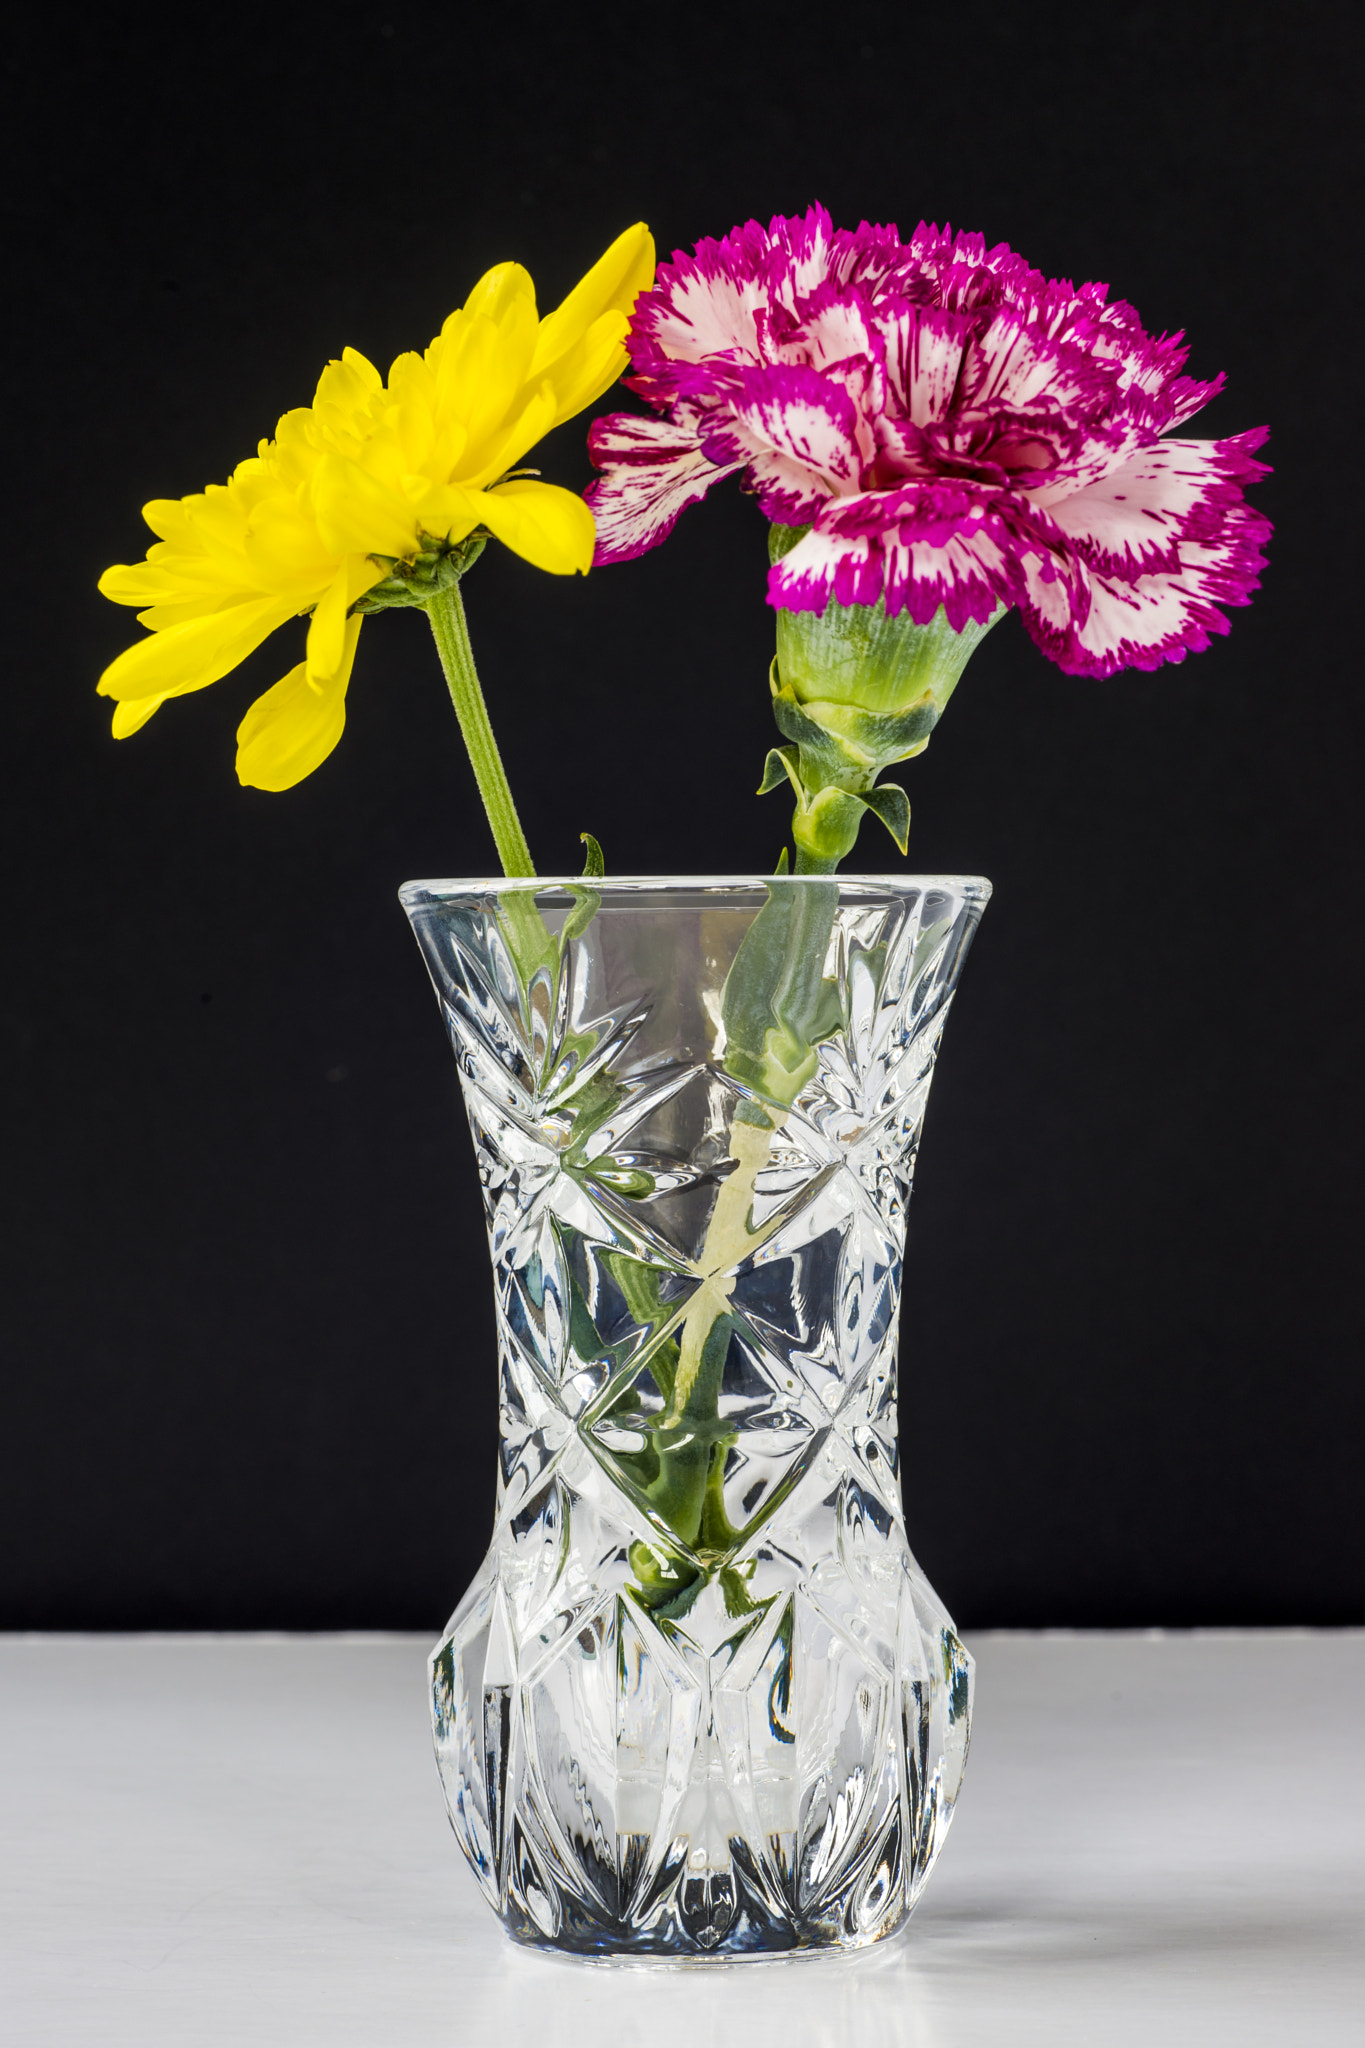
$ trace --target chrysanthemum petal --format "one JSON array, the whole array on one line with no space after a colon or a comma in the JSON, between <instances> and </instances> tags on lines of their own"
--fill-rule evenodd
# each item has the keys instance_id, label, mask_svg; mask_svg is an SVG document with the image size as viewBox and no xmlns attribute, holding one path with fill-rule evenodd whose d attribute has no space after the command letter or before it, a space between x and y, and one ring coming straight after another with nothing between
<instances>
[{"instance_id":1,"label":"chrysanthemum petal","mask_svg":"<svg viewBox=\"0 0 1365 2048\"><path fill-rule=\"evenodd\" d=\"M323 455L313 475L310 500L320 536L329 550L338 558L351 553L372 553L401 558L415 547L417 536L416 520L408 503L356 462L331 450Z\"/></svg>"},{"instance_id":2,"label":"chrysanthemum petal","mask_svg":"<svg viewBox=\"0 0 1365 2048\"><path fill-rule=\"evenodd\" d=\"M233 669L295 611L293 600L269 596L256 599L148 635L122 652L103 672L97 687L98 693L123 701L155 696L161 699L206 687Z\"/></svg>"},{"instance_id":3,"label":"chrysanthemum petal","mask_svg":"<svg viewBox=\"0 0 1365 2048\"><path fill-rule=\"evenodd\" d=\"M292 787L314 770L336 747L345 725L345 701L362 620L358 615L345 622L341 660L335 672L322 681L310 676L307 662L299 664L251 706L238 729L237 775L242 784L273 792Z\"/></svg>"},{"instance_id":4,"label":"chrysanthemum petal","mask_svg":"<svg viewBox=\"0 0 1365 2048\"><path fill-rule=\"evenodd\" d=\"M547 383L529 396L518 412L500 424L499 431L484 443L477 462L468 454L460 466L460 483L469 492L479 492L508 472L556 423L557 409L554 391Z\"/></svg>"},{"instance_id":5,"label":"chrysanthemum petal","mask_svg":"<svg viewBox=\"0 0 1365 2048\"><path fill-rule=\"evenodd\" d=\"M342 359L329 362L321 374L314 396L312 409L315 413L332 414L337 426L351 424L382 388L383 381L377 368L360 352L348 347L343 352Z\"/></svg>"},{"instance_id":6,"label":"chrysanthemum petal","mask_svg":"<svg viewBox=\"0 0 1365 2048\"><path fill-rule=\"evenodd\" d=\"M334 677L350 659L348 651L349 607L367 590L383 579L386 568L361 555L349 556L317 604L310 622L306 650L306 666L310 682L318 686Z\"/></svg>"},{"instance_id":7,"label":"chrysanthemum petal","mask_svg":"<svg viewBox=\"0 0 1365 2048\"><path fill-rule=\"evenodd\" d=\"M627 323L625 315L612 309L599 318L576 345L564 353L552 367L547 387L553 390L555 398L554 424L574 416L610 388L618 380L628 361L625 345Z\"/></svg>"},{"instance_id":8,"label":"chrysanthemum petal","mask_svg":"<svg viewBox=\"0 0 1365 2048\"><path fill-rule=\"evenodd\" d=\"M159 694L115 704L111 722L111 730L114 738L121 739L129 736L142 728L167 699Z\"/></svg>"},{"instance_id":9,"label":"chrysanthemum petal","mask_svg":"<svg viewBox=\"0 0 1365 2048\"><path fill-rule=\"evenodd\" d=\"M594 519L583 500L568 490L532 479L512 481L478 495L482 521L501 542L535 565L555 574L586 573L593 559Z\"/></svg>"},{"instance_id":10,"label":"chrysanthemum petal","mask_svg":"<svg viewBox=\"0 0 1365 2048\"><path fill-rule=\"evenodd\" d=\"M588 436L592 460L606 472L585 494L597 526L596 563L630 560L654 547L667 537L683 509L703 497L716 481L745 466L741 459L719 468L702 452L695 428L685 421L673 421L617 414L596 419Z\"/></svg>"},{"instance_id":11,"label":"chrysanthemum petal","mask_svg":"<svg viewBox=\"0 0 1365 2048\"><path fill-rule=\"evenodd\" d=\"M414 507L422 533L453 543L462 540L480 524L482 517L483 494L460 484L426 486L416 498Z\"/></svg>"},{"instance_id":12,"label":"chrysanthemum petal","mask_svg":"<svg viewBox=\"0 0 1365 2048\"><path fill-rule=\"evenodd\" d=\"M488 443L502 431L510 411L524 403L524 389L537 327L534 306L520 297L509 300L497 320L482 314L454 316L427 352L427 360L435 375L438 409L465 426L468 437L460 467L466 472L486 461Z\"/></svg>"},{"instance_id":13,"label":"chrysanthemum petal","mask_svg":"<svg viewBox=\"0 0 1365 2048\"><path fill-rule=\"evenodd\" d=\"M603 314L611 312L629 316L639 293L649 287L654 277L655 253L653 238L644 223L637 223L620 234L556 309L541 321L527 375L533 379L551 374L557 362L586 335ZM591 396L600 395L601 386Z\"/></svg>"},{"instance_id":14,"label":"chrysanthemum petal","mask_svg":"<svg viewBox=\"0 0 1365 2048\"><path fill-rule=\"evenodd\" d=\"M482 276L468 295L460 311L467 316L480 314L498 323L515 301L527 304L534 310L536 299L534 284L529 272L520 264L508 260L494 266Z\"/></svg>"}]
</instances>

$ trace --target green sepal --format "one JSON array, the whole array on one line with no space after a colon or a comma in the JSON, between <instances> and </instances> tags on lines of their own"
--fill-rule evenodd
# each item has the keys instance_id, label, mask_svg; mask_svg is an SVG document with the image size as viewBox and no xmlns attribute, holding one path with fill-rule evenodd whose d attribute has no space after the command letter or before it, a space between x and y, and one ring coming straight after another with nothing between
<instances>
[{"instance_id":1,"label":"green sepal","mask_svg":"<svg viewBox=\"0 0 1365 2048\"><path fill-rule=\"evenodd\" d=\"M769 672L774 719L786 739L794 743L804 784L817 788L827 784L856 789L873 780L884 767L923 752L941 715L942 707L928 691L906 709L893 713L870 712L848 703L818 700L801 701L782 683L775 660ZM791 748L770 751L764 777L773 775L773 754L788 755Z\"/></svg>"},{"instance_id":2,"label":"green sepal","mask_svg":"<svg viewBox=\"0 0 1365 2048\"><path fill-rule=\"evenodd\" d=\"M799 760L797 748L792 747L771 749L767 756L762 778L756 793L761 796L780 786L784 780L790 779L795 787L799 787Z\"/></svg>"},{"instance_id":3,"label":"green sepal","mask_svg":"<svg viewBox=\"0 0 1365 2048\"><path fill-rule=\"evenodd\" d=\"M774 876L784 876L788 874L790 866L788 848L784 845L780 853L774 872Z\"/></svg>"},{"instance_id":4,"label":"green sepal","mask_svg":"<svg viewBox=\"0 0 1365 2048\"><path fill-rule=\"evenodd\" d=\"M352 614L362 615L393 607L424 606L440 591L457 585L481 554L490 536L477 531L456 544L425 533L419 534L418 552L410 559L373 554L369 559L389 570L387 577L361 596L351 607Z\"/></svg>"},{"instance_id":5,"label":"green sepal","mask_svg":"<svg viewBox=\"0 0 1365 2048\"><path fill-rule=\"evenodd\" d=\"M580 841L585 844L587 850L583 872L584 878L603 878L606 872L604 858L601 846L594 836L587 832L580 832Z\"/></svg>"},{"instance_id":6,"label":"green sepal","mask_svg":"<svg viewBox=\"0 0 1365 2048\"><path fill-rule=\"evenodd\" d=\"M885 783L863 793L862 800L867 810L877 816L889 832L903 855L907 854L911 811L907 794L899 784Z\"/></svg>"}]
</instances>

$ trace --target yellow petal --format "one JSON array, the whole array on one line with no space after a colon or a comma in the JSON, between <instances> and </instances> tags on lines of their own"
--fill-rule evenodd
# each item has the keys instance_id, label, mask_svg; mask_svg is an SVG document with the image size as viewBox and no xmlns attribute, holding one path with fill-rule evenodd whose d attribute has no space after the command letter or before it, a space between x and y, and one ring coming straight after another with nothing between
<instances>
[{"instance_id":1,"label":"yellow petal","mask_svg":"<svg viewBox=\"0 0 1365 2048\"><path fill-rule=\"evenodd\" d=\"M535 288L529 273L522 265L505 261L486 272L469 294L462 310L466 315L483 314L498 322L512 301L528 301L533 311L535 307Z\"/></svg>"},{"instance_id":2,"label":"yellow petal","mask_svg":"<svg viewBox=\"0 0 1365 2048\"><path fill-rule=\"evenodd\" d=\"M579 340L604 312L615 310L629 315L638 294L652 283L655 263L654 242L646 225L639 222L616 239L557 309L541 322L528 376L539 377Z\"/></svg>"},{"instance_id":3,"label":"yellow petal","mask_svg":"<svg viewBox=\"0 0 1365 2048\"><path fill-rule=\"evenodd\" d=\"M578 344L566 352L553 367L550 378L556 399L554 425L567 420L608 390L626 368L629 360L624 341L628 323L624 314L613 310L602 315Z\"/></svg>"},{"instance_id":4,"label":"yellow petal","mask_svg":"<svg viewBox=\"0 0 1365 2048\"><path fill-rule=\"evenodd\" d=\"M482 490L505 473L556 424L557 413L555 393L547 382L477 451L467 450L460 465L460 479L470 490Z\"/></svg>"},{"instance_id":5,"label":"yellow petal","mask_svg":"<svg viewBox=\"0 0 1365 2048\"><path fill-rule=\"evenodd\" d=\"M384 577L385 569L359 554L349 557L317 604L310 622L306 653L306 666L311 684L320 684L333 677L349 659L347 652L348 610L358 597Z\"/></svg>"},{"instance_id":6,"label":"yellow petal","mask_svg":"<svg viewBox=\"0 0 1365 2048\"><path fill-rule=\"evenodd\" d=\"M295 785L315 769L334 749L345 726L345 699L362 619L358 615L345 622L343 660L336 673L322 683L310 680L306 662L293 669L251 706L238 730L237 774L242 784L275 793Z\"/></svg>"},{"instance_id":7,"label":"yellow petal","mask_svg":"<svg viewBox=\"0 0 1365 2048\"><path fill-rule=\"evenodd\" d=\"M585 573L590 566L596 538L593 517L583 500L568 490L533 480L509 482L479 495L483 522L498 539L531 563L555 574Z\"/></svg>"},{"instance_id":8,"label":"yellow petal","mask_svg":"<svg viewBox=\"0 0 1365 2048\"><path fill-rule=\"evenodd\" d=\"M416 545L416 523L409 505L354 460L328 450L319 461L311 481L311 505L323 543L337 559L351 553L373 553L399 557L408 555Z\"/></svg>"},{"instance_id":9,"label":"yellow petal","mask_svg":"<svg viewBox=\"0 0 1365 2048\"><path fill-rule=\"evenodd\" d=\"M479 463L484 442L499 431L509 412L520 402L537 330L534 309L525 300L512 300L497 323L481 314L465 321L450 336L434 364L440 418L452 417L467 426L469 441L461 462Z\"/></svg>"},{"instance_id":10,"label":"yellow petal","mask_svg":"<svg viewBox=\"0 0 1365 2048\"><path fill-rule=\"evenodd\" d=\"M119 739L129 736L145 724L167 699L161 696L153 696L115 704L111 726L113 737Z\"/></svg>"},{"instance_id":11,"label":"yellow petal","mask_svg":"<svg viewBox=\"0 0 1365 2048\"><path fill-rule=\"evenodd\" d=\"M343 352L342 359L330 361L322 373L316 389L313 404L314 408L334 406L343 414L351 414L362 409L375 394L382 389L382 379L378 370L362 353L348 347Z\"/></svg>"},{"instance_id":12,"label":"yellow petal","mask_svg":"<svg viewBox=\"0 0 1365 2048\"><path fill-rule=\"evenodd\" d=\"M459 484L426 486L415 498L415 510L422 530L437 538L455 542L464 539L482 520L483 495L467 489Z\"/></svg>"},{"instance_id":13,"label":"yellow petal","mask_svg":"<svg viewBox=\"0 0 1365 2048\"><path fill-rule=\"evenodd\" d=\"M156 696L159 700L208 686L235 667L296 609L294 602L271 594L150 634L124 651L105 670L97 686L98 693L123 701Z\"/></svg>"},{"instance_id":14,"label":"yellow petal","mask_svg":"<svg viewBox=\"0 0 1365 2048\"><path fill-rule=\"evenodd\" d=\"M142 515L146 523L161 540L181 539L187 530L189 523L182 500L152 500L142 507Z\"/></svg>"},{"instance_id":15,"label":"yellow petal","mask_svg":"<svg viewBox=\"0 0 1365 2048\"><path fill-rule=\"evenodd\" d=\"M97 586L100 593L116 603L143 608L186 596L182 579L168 573L157 564L143 562L138 564L110 566L100 577Z\"/></svg>"},{"instance_id":16,"label":"yellow petal","mask_svg":"<svg viewBox=\"0 0 1365 2048\"><path fill-rule=\"evenodd\" d=\"M306 667L310 681L318 685L333 676L341 665L345 651L347 600L344 567L318 603L311 618L307 638Z\"/></svg>"}]
</instances>

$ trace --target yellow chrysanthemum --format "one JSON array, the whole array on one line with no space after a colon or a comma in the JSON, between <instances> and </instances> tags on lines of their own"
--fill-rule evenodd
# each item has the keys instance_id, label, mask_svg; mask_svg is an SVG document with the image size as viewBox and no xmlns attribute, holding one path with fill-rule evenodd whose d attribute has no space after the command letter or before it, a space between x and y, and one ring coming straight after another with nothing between
<instances>
[{"instance_id":1,"label":"yellow chrysanthemum","mask_svg":"<svg viewBox=\"0 0 1365 2048\"><path fill-rule=\"evenodd\" d=\"M487 273L424 353L399 356L386 384L366 357L351 349L324 370L311 406L285 414L275 434L223 484L184 499L152 501L143 515L159 539L141 564L110 568L98 586L112 601L135 606L148 633L106 668L97 689L116 701L112 730L118 738L134 732L169 698L205 687L228 673L292 615L311 611L305 659L252 706L239 730L238 773L242 782L273 791L296 784L323 760L339 740L361 619L351 607L434 539L449 545L486 531L544 570L561 574L587 571L593 554L595 524L583 500L565 488L508 475L543 435L605 392L627 364L623 341L633 300L652 280L654 252L648 229L639 224L620 236L556 310L540 319L531 277L519 264L503 263Z\"/></svg>"}]
</instances>

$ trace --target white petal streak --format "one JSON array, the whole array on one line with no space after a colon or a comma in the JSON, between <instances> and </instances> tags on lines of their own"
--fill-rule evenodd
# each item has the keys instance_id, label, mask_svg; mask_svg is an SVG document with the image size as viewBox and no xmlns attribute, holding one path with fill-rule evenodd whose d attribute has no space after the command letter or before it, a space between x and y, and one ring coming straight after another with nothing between
<instances>
[{"instance_id":1,"label":"white petal streak","mask_svg":"<svg viewBox=\"0 0 1365 2048\"><path fill-rule=\"evenodd\" d=\"M1065 556L1041 547L1027 562L1026 593L1021 609L1026 628L1043 651L1067 673L1105 678L1128 666L1147 671L1208 647L1212 636L1230 630L1220 606L1246 603L1256 583L1258 527L1244 536L1239 534L1218 542L1182 542L1179 564L1173 569L1131 576L1092 568L1075 553Z\"/></svg>"},{"instance_id":2,"label":"white petal streak","mask_svg":"<svg viewBox=\"0 0 1365 2048\"><path fill-rule=\"evenodd\" d=\"M1205 538L1221 524L1230 491L1225 465L1216 443L1196 440L1167 440L1147 446L1100 480L1047 506L1052 518L1091 567L1130 576L1174 570L1179 564L1183 542Z\"/></svg>"},{"instance_id":3,"label":"white petal streak","mask_svg":"<svg viewBox=\"0 0 1365 2048\"><path fill-rule=\"evenodd\" d=\"M706 434L704 443L713 461L746 465L762 501L773 500L770 516L809 520L828 497L846 495L858 489L862 455L856 435L857 419L853 404L840 388L827 386L808 371L770 373L770 388L746 392Z\"/></svg>"},{"instance_id":4,"label":"white petal streak","mask_svg":"<svg viewBox=\"0 0 1365 2048\"><path fill-rule=\"evenodd\" d=\"M824 533L813 529L769 571L768 598L771 605L797 611L823 611L831 597L844 604L875 602L882 589L882 570L879 552L867 537Z\"/></svg>"},{"instance_id":5,"label":"white petal streak","mask_svg":"<svg viewBox=\"0 0 1365 2048\"><path fill-rule=\"evenodd\" d=\"M963 404L985 413L1003 405L1014 411L1027 411L1041 403L1054 407L1073 405L1082 395L1083 383L1065 357L1070 353L1049 338L1040 325L1011 308L1001 308L973 344L963 380Z\"/></svg>"},{"instance_id":6,"label":"white petal streak","mask_svg":"<svg viewBox=\"0 0 1365 2048\"><path fill-rule=\"evenodd\" d=\"M760 281L702 274L695 270L674 280L666 298L650 320L650 335L668 356L696 362L713 355L757 365L762 359L756 333L755 314L768 295Z\"/></svg>"},{"instance_id":7,"label":"white petal streak","mask_svg":"<svg viewBox=\"0 0 1365 2048\"><path fill-rule=\"evenodd\" d=\"M998 537L993 532L960 532L943 541L906 541L889 534L885 549L885 590L887 610L891 616L905 610L916 623L927 623L942 606L952 631L960 631L970 622L986 623L1001 602L1010 602L1017 587L1017 573Z\"/></svg>"},{"instance_id":8,"label":"white petal streak","mask_svg":"<svg viewBox=\"0 0 1365 2048\"><path fill-rule=\"evenodd\" d=\"M620 414L598 419L591 430L589 446L594 461L609 472L586 493L597 527L595 563L630 560L666 539L681 512L704 496L711 486L743 463L718 466L702 452L695 428L684 422Z\"/></svg>"},{"instance_id":9,"label":"white petal streak","mask_svg":"<svg viewBox=\"0 0 1365 2048\"><path fill-rule=\"evenodd\" d=\"M944 420L947 415L957 384L970 323L959 316L938 309L905 305L881 325L886 355L888 379L906 415L917 428Z\"/></svg>"},{"instance_id":10,"label":"white petal streak","mask_svg":"<svg viewBox=\"0 0 1365 2048\"><path fill-rule=\"evenodd\" d=\"M1187 651L1207 648L1212 633L1228 633L1227 618L1211 603L1207 590L1208 571L1219 568L1214 548L1186 549L1186 558L1175 573L1142 575L1130 581L1092 571L1089 576L1091 601L1087 617L1073 637L1091 673L1106 674L1124 666L1152 670L1164 661L1182 659Z\"/></svg>"}]
</instances>

